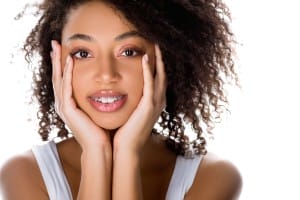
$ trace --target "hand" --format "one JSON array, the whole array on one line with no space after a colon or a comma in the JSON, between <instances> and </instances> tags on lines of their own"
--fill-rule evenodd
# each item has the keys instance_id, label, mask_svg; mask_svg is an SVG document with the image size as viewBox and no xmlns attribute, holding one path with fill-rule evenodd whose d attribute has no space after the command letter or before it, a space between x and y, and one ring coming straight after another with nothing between
<instances>
[{"instance_id":1,"label":"hand","mask_svg":"<svg viewBox=\"0 0 300 200\"><path fill-rule=\"evenodd\" d=\"M73 62L72 58L68 55L64 69L62 74L61 57L61 47L56 41L52 41L53 51L51 54L53 68L53 72L52 79L54 92L55 102L55 109L58 114L67 125L72 131L77 141L83 149L91 148L103 145L110 145L111 147L109 136L104 130L96 125L83 111L78 108L74 99L72 95L72 80Z\"/></svg>"},{"instance_id":2,"label":"hand","mask_svg":"<svg viewBox=\"0 0 300 200\"><path fill-rule=\"evenodd\" d=\"M151 68L148 61L148 56L144 55L142 59L142 63L144 80L143 95L137 107L128 120L123 126L119 128L115 135L114 140L114 150L118 151L120 148L128 150L132 150L134 152L139 152L146 142L150 135L152 130L162 111L166 105L166 79L162 57L159 47L155 44L156 73L154 77L151 72Z\"/></svg>"}]
</instances>

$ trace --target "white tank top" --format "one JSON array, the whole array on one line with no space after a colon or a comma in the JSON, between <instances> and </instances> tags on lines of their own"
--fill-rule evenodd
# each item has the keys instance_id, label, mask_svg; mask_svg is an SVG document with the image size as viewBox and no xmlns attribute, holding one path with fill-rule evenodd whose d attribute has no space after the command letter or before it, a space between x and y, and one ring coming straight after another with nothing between
<instances>
[{"instance_id":1,"label":"white tank top","mask_svg":"<svg viewBox=\"0 0 300 200\"><path fill-rule=\"evenodd\" d=\"M67 200L73 200L71 190L69 186L68 182L63 170L60 160L56 145L54 141L51 141L43 145L39 145L32 147L32 151L36 159L42 175L45 184L47 189L50 200L56 200L60 199ZM190 188L193 182L198 168L202 160L202 156L197 156L192 159L186 159L181 156L177 156L175 167L172 176L167 192L166 196L166 200L183 200L185 195Z\"/></svg>"}]
</instances>

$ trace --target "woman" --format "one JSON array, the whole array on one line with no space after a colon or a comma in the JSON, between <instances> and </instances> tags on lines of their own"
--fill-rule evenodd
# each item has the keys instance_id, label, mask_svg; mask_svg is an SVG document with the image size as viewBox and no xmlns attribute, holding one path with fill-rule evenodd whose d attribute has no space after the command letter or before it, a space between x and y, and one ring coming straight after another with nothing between
<instances>
[{"instance_id":1,"label":"woman","mask_svg":"<svg viewBox=\"0 0 300 200\"><path fill-rule=\"evenodd\" d=\"M57 130L57 135L64 140L55 144L53 140L42 146L36 146L25 154L13 158L4 165L1 172L1 185L5 199L162 199L234 199L238 197L241 185L241 180L238 170L231 163L206 152L205 146L204 127L211 128L214 121L213 116L219 116L223 110L221 104L227 102L223 90L224 78L236 78L232 61L231 34L221 12L228 15L225 5L215 0L205 1L121 1L78 1L45 0L39 7L41 14L39 22L28 37L25 45L26 57L29 61L38 52L41 60L34 76L35 85L34 92L40 106L38 114L40 128L39 133L43 140L47 140L51 131ZM188 137L185 128L190 125L194 133L194 140Z\"/></svg>"}]
</instances>

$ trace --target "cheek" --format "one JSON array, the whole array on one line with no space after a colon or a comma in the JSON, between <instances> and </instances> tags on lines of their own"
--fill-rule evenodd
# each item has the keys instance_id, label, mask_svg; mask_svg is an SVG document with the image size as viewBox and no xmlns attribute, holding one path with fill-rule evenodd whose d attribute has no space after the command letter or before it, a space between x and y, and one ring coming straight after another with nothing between
<instances>
[{"instance_id":1,"label":"cheek","mask_svg":"<svg viewBox=\"0 0 300 200\"><path fill-rule=\"evenodd\" d=\"M154 76L156 68L156 59L154 54L150 54L149 57L150 58L149 61L150 69L153 76Z\"/></svg>"},{"instance_id":2,"label":"cheek","mask_svg":"<svg viewBox=\"0 0 300 200\"><path fill-rule=\"evenodd\" d=\"M133 85L134 83L133 87L138 88L136 89L142 90L144 83L143 71L142 66L138 66L136 71L132 72L131 75L132 73L131 78Z\"/></svg>"},{"instance_id":3,"label":"cheek","mask_svg":"<svg viewBox=\"0 0 300 200\"><path fill-rule=\"evenodd\" d=\"M61 67L63 73L65 66L67 57L69 54L65 51L64 47L62 50L61 59Z\"/></svg>"},{"instance_id":4,"label":"cheek","mask_svg":"<svg viewBox=\"0 0 300 200\"><path fill-rule=\"evenodd\" d=\"M132 71L127 73L125 81L128 83L123 86L128 85L126 86L128 90L131 94L132 98L134 98L136 102L137 101L141 98L143 91L144 84L144 80L143 75L142 68L140 65L137 69L139 70Z\"/></svg>"},{"instance_id":5,"label":"cheek","mask_svg":"<svg viewBox=\"0 0 300 200\"><path fill-rule=\"evenodd\" d=\"M76 102L78 103L78 99L79 101L81 96L82 98L83 94L83 90L82 85L85 85L82 83L83 81L76 77L79 77L75 75L75 77L73 74L72 83L73 96Z\"/></svg>"},{"instance_id":6,"label":"cheek","mask_svg":"<svg viewBox=\"0 0 300 200\"><path fill-rule=\"evenodd\" d=\"M140 97L142 96L143 91L144 83L142 75L138 78L136 78L136 79L133 83L132 89L133 87L134 89L135 92L136 90L136 95Z\"/></svg>"},{"instance_id":7,"label":"cheek","mask_svg":"<svg viewBox=\"0 0 300 200\"><path fill-rule=\"evenodd\" d=\"M155 68L156 63L155 48L153 44L152 47L148 50L150 51L145 52L147 53L149 57L149 61L150 69L153 75L155 74L155 70L156 66Z\"/></svg>"},{"instance_id":8,"label":"cheek","mask_svg":"<svg viewBox=\"0 0 300 200\"><path fill-rule=\"evenodd\" d=\"M143 95L144 82L142 78L141 78L136 82L135 87L135 91L136 91L134 95L136 105L139 103Z\"/></svg>"},{"instance_id":9,"label":"cheek","mask_svg":"<svg viewBox=\"0 0 300 200\"><path fill-rule=\"evenodd\" d=\"M87 80L91 80L88 77L87 73L82 70L81 71L79 67L74 66L72 76L72 84L73 94L76 101L77 101L85 95L85 91L89 88L89 81Z\"/></svg>"}]
</instances>

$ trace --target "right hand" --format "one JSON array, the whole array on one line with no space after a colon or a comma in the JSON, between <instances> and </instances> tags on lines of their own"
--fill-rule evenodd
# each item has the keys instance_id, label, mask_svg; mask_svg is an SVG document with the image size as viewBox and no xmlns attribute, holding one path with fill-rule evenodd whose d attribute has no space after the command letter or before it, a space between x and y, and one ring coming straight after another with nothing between
<instances>
[{"instance_id":1,"label":"right hand","mask_svg":"<svg viewBox=\"0 0 300 200\"><path fill-rule=\"evenodd\" d=\"M52 79L55 101L55 109L57 113L66 124L71 130L75 138L80 145L83 150L104 146L110 145L111 146L110 142L109 133L105 132L105 130L95 124L82 110L78 108L72 94L72 81L73 61L69 54L67 57L66 63L62 71L61 56L61 45L56 41L52 41L53 51L51 54L53 72L52 73Z\"/></svg>"}]
</instances>

